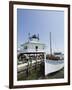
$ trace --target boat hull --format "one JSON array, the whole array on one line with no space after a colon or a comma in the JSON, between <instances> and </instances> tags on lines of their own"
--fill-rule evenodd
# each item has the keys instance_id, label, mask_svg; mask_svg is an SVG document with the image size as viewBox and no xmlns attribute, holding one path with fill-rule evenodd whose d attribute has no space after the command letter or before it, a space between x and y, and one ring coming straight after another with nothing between
<instances>
[{"instance_id":1,"label":"boat hull","mask_svg":"<svg viewBox=\"0 0 72 90\"><path fill-rule=\"evenodd\" d=\"M64 67L64 60L45 60L45 75L47 75L54 72L58 71Z\"/></svg>"}]
</instances>

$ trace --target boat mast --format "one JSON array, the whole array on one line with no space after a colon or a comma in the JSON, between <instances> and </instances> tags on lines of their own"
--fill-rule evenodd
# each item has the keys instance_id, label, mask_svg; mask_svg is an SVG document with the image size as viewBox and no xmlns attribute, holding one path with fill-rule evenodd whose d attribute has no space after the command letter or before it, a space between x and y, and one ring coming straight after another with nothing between
<instances>
[{"instance_id":1,"label":"boat mast","mask_svg":"<svg viewBox=\"0 0 72 90\"><path fill-rule=\"evenodd\" d=\"M28 33L28 42L30 39L30 33Z\"/></svg>"},{"instance_id":2,"label":"boat mast","mask_svg":"<svg viewBox=\"0 0 72 90\"><path fill-rule=\"evenodd\" d=\"M50 33L50 55L52 55L52 46L51 35L51 31Z\"/></svg>"}]
</instances>

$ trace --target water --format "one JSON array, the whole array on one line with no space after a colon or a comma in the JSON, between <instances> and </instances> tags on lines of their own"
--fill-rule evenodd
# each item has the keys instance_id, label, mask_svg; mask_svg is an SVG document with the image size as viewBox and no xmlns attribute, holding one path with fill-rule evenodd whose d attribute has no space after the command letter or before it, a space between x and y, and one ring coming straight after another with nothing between
<instances>
[{"instance_id":1,"label":"water","mask_svg":"<svg viewBox=\"0 0 72 90\"><path fill-rule=\"evenodd\" d=\"M44 68L44 66L40 65L38 67L37 65L37 70L36 70L33 68L29 74L27 78L27 76L24 71L23 71L19 73L17 73L17 79L20 80L34 80L47 79L57 79L64 78L64 68L63 68L60 70L56 72L54 72L46 76L43 75L44 71L42 71Z\"/></svg>"},{"instance_id":2,"label":"water","mask_svg":"<svg viewBox=\"0 0 72 90\"><path fill-rule=\"evenodd\" d=\"M64 78L64 68L62 68L62 69L56 72L50 74L45 77L47 79L57 79Z\"/></svg>"}]
</instances>

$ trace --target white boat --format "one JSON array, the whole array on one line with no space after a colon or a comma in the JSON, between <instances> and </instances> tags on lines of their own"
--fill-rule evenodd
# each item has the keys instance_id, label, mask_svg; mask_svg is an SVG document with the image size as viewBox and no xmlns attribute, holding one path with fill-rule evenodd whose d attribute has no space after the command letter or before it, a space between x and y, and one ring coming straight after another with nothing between
<instances>
[{"instance_id":1,"label":"white boat","mask_svg":"<svg viewBox=\"0 0 72 90\"><path fill-rule=\"evenodd\" d=\"M61 70L64 66L64 60L45 60L45 76L51 73Z\"/></svg>"},{"instance_id":2,"label":"white boat","mask_svg":"<svg viewBox=\"0 0 72 90\"><path fill-rule=\"evenodd\" d=\"M51 42L51 32L50 32L50 55L56 57L56 58L60 58L56 60L52 60L50 59L50 60L45 60L45 75L48 75L49 74L61 70L64 67L64 55L61 53L59 52L54 53L54 55L52 54L52 42ZM54 59L54 58L53 58ZM60 59L60 60L59 60ZM63 60L62 59L63 59Z\"/></svg>"}]
</instances>

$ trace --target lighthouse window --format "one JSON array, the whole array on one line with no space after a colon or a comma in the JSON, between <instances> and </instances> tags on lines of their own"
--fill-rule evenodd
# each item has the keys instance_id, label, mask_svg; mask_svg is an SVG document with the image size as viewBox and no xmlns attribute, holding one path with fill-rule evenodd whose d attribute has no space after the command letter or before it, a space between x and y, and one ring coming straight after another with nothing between
<instances>
[{"instance_id":1,"label":"lighthouse window","mask_svg":"<svg viewBox=\"0 0 72 90\"><path fill-rule=\"evenodd\" d=\"M38 46L34 47L37 49L35 50L38 50Z\"/></svg>"},{"instance_id":2,"label":"lighthouse window","mask_svg":"<svg viewBox=\"0 0 72 90\"><path fill-rule=\"evenodd\" d=\"M27 49L27 46L25 46L24 49Z\"/></svg>"},{"instance_id":3,"label":"lighthouse window","mask_svg":"<svg viewBox=\"0 0 72 90\"><path fill-rule=\"evenodd\" d=\"M44 50L44 45L43 48Z\"/></svg>"}]
</instances>

